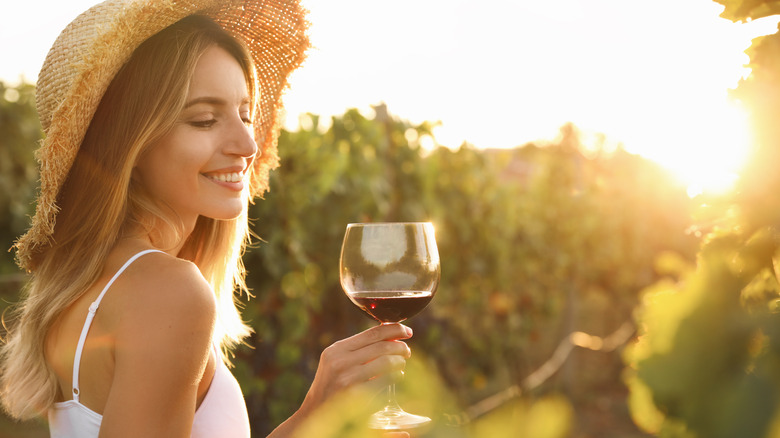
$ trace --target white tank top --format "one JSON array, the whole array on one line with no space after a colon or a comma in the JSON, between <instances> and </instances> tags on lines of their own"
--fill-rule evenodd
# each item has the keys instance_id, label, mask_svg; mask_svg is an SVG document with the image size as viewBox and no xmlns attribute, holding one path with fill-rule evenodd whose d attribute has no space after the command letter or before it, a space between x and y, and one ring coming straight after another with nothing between
<instances>
[{"instance_id":1,"label":"white tank top","mask_svg":"<svg viewBox=\"0 0 780 438\"><path fill-rule=\"evenodd\" d=\"M193 438L210 438L214 437L235 438L248 438L250 434L247 410L239 385L218 355L215 373L206 395L201 404L195 412L191 436ZM150 252L161 252L154 250L145 250L134 255L122 266L106 285L96 300L91 305L77 345L73 368L72 389L72 400L56 403L48 412L50 434L52 438L98 438L102 416L79 402L79 367L84 344L93 319L101 301L108 289L124 270L139 257Z\"/></svg>"}]
</instances>

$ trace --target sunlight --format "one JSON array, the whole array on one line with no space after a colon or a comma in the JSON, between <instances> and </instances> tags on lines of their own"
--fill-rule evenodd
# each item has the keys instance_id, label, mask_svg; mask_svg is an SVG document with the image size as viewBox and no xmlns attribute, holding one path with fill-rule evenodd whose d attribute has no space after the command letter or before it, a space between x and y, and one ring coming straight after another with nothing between
<instances>
[{"instance_id":1,"label":"sunlight","mask_svg":"<svg viewBox=\"0 0 780 438\"><path fill-rule=\"evenodd\" d=\"M378 102L386 102L390 113L415 123L439 121L430 137L413 138L426 153L441 145L455 149L465 142L477 148L514 148L530 142L543 143L555 140L562 125L570 122L583 134L582 144L596 146L585 154L607 153L618 146L658 163L671 172L692 198L700 194L724 194L733 189L748 155L750 138L745 111L729 99L728 92L749 74L746 51L755 37L776 32L778 17L769 17L741 25L718 17L724 7L708 0L660 0L654 3L624 0L593 0L586 7L576 0L501 3L502 14L493 14L499 0L476 2L432 0L410 16L401 4L411 7L419 3L407 0L393 8L351 0L335 0L338 8L310 1L315 29L315 48L285 102L293 115L299 108L325 115L339 114L345 102L366 110ZM339 12L356 8L366 20L348 22L352 32L345 33ZM394 24L402 21L409 32L397 32ZM377 37L356 39L348 35L373 35Z\"/></svg>"},{"instance_id":2,"label":"sunlight","mask_svg":"<svg viewBox=\"0 0 780 438\"><path fill-rule=\"evenodd\" d=\"M777 32L777 16L739 25L717 17L724 8L711 0L659 0L653 3L637 0L594 0L586 4L576 0L538 2L399 0L392 5L356 0L334 0L327 3L303 0L311 15L313 48L304 65L290 79L292 85L284 98L288 116L284 126L291 130L312 126L312 119L297 117L308 112L320 115L318 130L326 129L331 118L352 107L370 113L371 106L385 101L391 114L414 123L441 121L431 137L411 138L428 151L440 145L455 148L466 142L477 148L512 148L531 142L553 141L562 125L572 122L582 133L603 133L606 141L664 165L687 186L690 194L729 191L746 159L749 142L743 111L727 99L727 90L747 74L745 50L754 37ZM59 2L39 27L0 27L0 38L29 42L25 45L9 45L6 58L19 60L2 67L21 69L0 73L0 77L12 80L21 73L33 81L51 41L72 15L98 0ZM15 14L28 14L31 3L9 3Z\"/></svg>"},{"instance_id":3,"label":"sunlight","mask_svg":"<svg viewBox=\"0 0 780 438\"><path fill-rule=\"evenodd\" d=\"M702 106L698 115L687 123L669 127L667 141L660 140L655 149L647 148L642 154L670 170L687 188L689 196L694 197L701 194L722 195L732 190L748 157L751 140L747 113L735 103L724 101L721 105Z\"/></svg>"}]
</instances>

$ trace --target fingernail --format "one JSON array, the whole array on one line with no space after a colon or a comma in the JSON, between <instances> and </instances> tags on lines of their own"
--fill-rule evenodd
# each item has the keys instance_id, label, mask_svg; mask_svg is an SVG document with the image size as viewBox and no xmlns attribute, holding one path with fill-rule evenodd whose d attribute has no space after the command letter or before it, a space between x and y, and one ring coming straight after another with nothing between
<instances>
[{"instance_id":1,"label":"fingernail","mask_svg":"<svg viewBox=\"0 0 780 438\"><path fill-rule=\"evenodd\" d=\"M409 327L405 327L406 332L409 337L411 337L413 334L413 330Z\"/></svg>"}]
</instances>

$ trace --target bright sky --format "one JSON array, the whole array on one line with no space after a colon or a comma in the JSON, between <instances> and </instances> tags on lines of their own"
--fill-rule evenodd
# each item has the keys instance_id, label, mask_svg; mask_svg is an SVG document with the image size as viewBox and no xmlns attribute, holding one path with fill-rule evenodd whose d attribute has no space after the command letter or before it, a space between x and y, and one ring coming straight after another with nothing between
<instances>
[{"instance_id":1,"label":"bright sky","mask_svg":"<svg viewBox=\"0 0 780 438\"><path fill-rule=\"evenodd\" d=\"M747 24L734 24L718 17L723 7L710 0L397 0L391 2L370 0L303 0L311 12L313 49L304 67L294 74L286 102L289 128L297 127L297 113L310 112L326 116L339 115L352 106L370 114L371 106L384 101L392 114L416 123L425 120L443 122L435 132L439 143L453 148L466 141L480 147L512 147L534 140L554 140L560 126L571 121L587 134L604 133L612 143L623 143L626 149L658 161L679 174L692 187L716 188L727 183L741 165L748 140L743 113L726 96L744 74L747 56L743 53L754 36L775 32L777 19L758 20ZM0 10L5 18L0 28L0 80L15 82L22 76L33 82L47 51L61 29L96 0L2 0Z\"/></svg>"}]
</instances>

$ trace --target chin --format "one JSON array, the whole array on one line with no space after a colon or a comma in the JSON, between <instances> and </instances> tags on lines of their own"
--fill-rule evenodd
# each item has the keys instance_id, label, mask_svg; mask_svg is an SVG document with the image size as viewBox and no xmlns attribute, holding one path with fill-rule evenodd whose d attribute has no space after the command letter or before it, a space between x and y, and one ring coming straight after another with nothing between
<instances>
[{"instance_id":1,"label":"chin","mask_svg":"<svg viewBox=\"0 0 780 438\"><path fill-rule=\"evenodd\" d=\"M242 212L241 211L238 211L230 213L227 212L219 214L209 215L207 216L209 217L216 220L233 220L240 217Z\"/></svg>"},{"instance_id":2,"label":"chin","mask_svg":"<svg viewBox=\"0 0 780 438\"><path fill-rule=\"evenodd\" d=\"M216 220L232 220L240 217L245 210L245 206L240 202L236 202L235 205L222 205L218 208L214 208L202 213L202 215Z\"/></svg>"}]
</instances>

